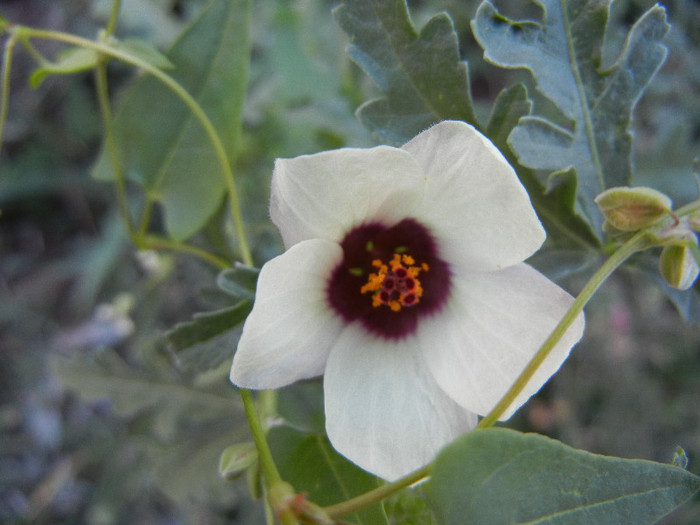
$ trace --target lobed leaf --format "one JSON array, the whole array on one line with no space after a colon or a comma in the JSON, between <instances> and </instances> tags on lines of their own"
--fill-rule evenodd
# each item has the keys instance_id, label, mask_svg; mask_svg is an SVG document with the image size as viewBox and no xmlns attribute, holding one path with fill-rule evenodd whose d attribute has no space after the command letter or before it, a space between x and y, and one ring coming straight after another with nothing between
<instances>
[{"instance_id":1,"label":"lobed leaf","mask_svg":"<svg viewBox=\"0 0 700 525\"><path fill-rule=\"evenodd\" d=\"M700 477L675 466L640 460L632 460L601 456L571 448L557 441L535 434L524 434L507 429L494 428L472 432L445 448L438 457L427 489L440 523L449 525L474 524L590 524L609 525L653 523L682 504L700 490Z\"/></svg>"},{"instance_id":2,"label":"lobed leaf","mask_svg":"<svg viewBox=\"0 0 700 525\"><path fill-rule=\"evenodd\" d=\"M208 416L232 413L234 409L229 395L222 395L192 388L182 382L182 378L170 378L151 372L138 370L128 365L113 350L104 350L95 356L79 355L72 357L56 356L52 362L53 368L64 386L80 393L83 398L90 400L110 398L116 411L124 415L131 416L145 409L157 407L165 419L185 411L189 420L204 419Z\"/></svg>"},{"instance_id":3,"label":"lobed leaf","mask_svg":"<svg viewBox=\"0 0 700 525\"><path fill-rule=\"evenodd\" d=\"M577 199L585 215L599 233L603 220L593 201L596 195L609 187L629 185L631 173L631 116L638 99L666 57L667 49L662 40L669 29L663 8L657 5L648 10L634 25L629 33L624 47L614 65L604 65L601 61L602 49L609 12L610 0L583 0L564 2L553 0L538 0L534 2L542 9L542 21L514 21L501 14L489 1L485 0L480 6L472 23L475 37L483 48L485 58L496 65L508 68L526 68L532 73L539 91L556 105L566 122L562 124L537 116L524 116L508 138L522 165L543 171L542 183L549 183L547 174L563 173L573 167L578 177Z\"/></svg>"},{"instance_id":4,"label":"lobed leaf","mask_svg":"<svg viewBox=\"0 0 700 525\"><path fill-rule=\"evenodd\" d=\"M129 179L142 185L148 200L160 202L165 209L165 222L170 236L177 240L184 240L202 228L220 205L226 186L222 171L208 137L191 112L171 90L150 75L138 78L124 95L114 121L114 130L118 145L121 166ZM238 142L249 58L249 0L213 0L181 36L167 53L167 58L173 65L172 77L192 95L211 120L227 152L230 162L234 159ZM94 169L94 175L99 179L112 180L115 172L104 149Z\"/></svg>"},{"instance_id":5,"label":"lobed leaf","mask_svg":"<svg viewBox=\"0 0 700 525\"><path fill-rule=\"evenodd\" d=\"M433 124L446 119L462 120L477 125L469 89L467 64L460 60L457 37L450 17L445 13L434 15L418 33L411 20L405 0L345 0L334 12L336 19L351 41L348 52L351 57L373 80L385 95L381 98L368 101L358 109L358 117L372 131L382 139L395 144L402 144Z\"/></svg>"},{"instance_id":6,"label":"lobed leaf","mask_svg":"<svg viewBox=\"0 0 700 525\"><path fill-rule=\"evenodd\" d=\"M214 311L195 314L192 321L178 324L165 335L170 350L181 368L200 372L216 368L224 362L231 359L240 338L243 323L252 309L253 304L252 300L242 300L235 305Z\"/></svg>"},{"instance_id":7,"label":"lobed leaf","mask_svg":"<svg viewBox=\"0 0 700 525\"><path fill-rule=\"evenodd\" d=\"M576 174L570 171L560 174L548 188L539 180L534 170L520 165L507 139L520 120L530 114L532 104L524 84L516 84L500 92L496 99L485 131L487 135L500 150L512 165L516 167L520 180L527 189L532 203L547 231L549 241L559 247L568 246L575 248L582 255L595 249L599 243L588 222L580 216L576 207Z\"/></svg>"}]
</instances>

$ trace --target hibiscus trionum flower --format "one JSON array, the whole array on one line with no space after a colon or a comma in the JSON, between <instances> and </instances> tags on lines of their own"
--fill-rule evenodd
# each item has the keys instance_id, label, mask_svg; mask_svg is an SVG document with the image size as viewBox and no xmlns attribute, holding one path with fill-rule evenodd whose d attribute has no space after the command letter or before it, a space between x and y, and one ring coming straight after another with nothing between
<instances>
[{"instance_id":1,"label":"hibiscus trionum flower","mask_svg":"<svg viewBox=\"0 0 700 525\"><path fill-rule=\"evenodd\" d=\"M231 371L231 382L248 389L274 389L323 374L327 434L334 447L357 465L386 479L394 480L430 462L441 447L476 426L478 415L486 415L500 400L573 302L572 297L523 261L539 248L546 235L516 174L492 143L469 125L448 120L428 129L400 148L342 149L277 161L272 178L271 218L281 233L286 252L264 264L259 277L254 307L244 326ZM547 381L582 335L584 320L580 315L506 414L505 420Z\"/></svg>"}]
</instances>

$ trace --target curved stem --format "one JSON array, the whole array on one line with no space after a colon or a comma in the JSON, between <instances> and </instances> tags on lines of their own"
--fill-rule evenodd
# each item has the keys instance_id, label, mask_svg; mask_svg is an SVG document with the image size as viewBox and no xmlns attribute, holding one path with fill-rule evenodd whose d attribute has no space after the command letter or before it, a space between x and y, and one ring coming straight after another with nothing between
<instances>
[{"instance_id":1,"label":"curved stem","mask_svg":"<svg viewBox=\"0 0 700 525\"><path fill-rule=\"evenodd\" d=\"M114 173L118 206L119 211L126 226L129 236L133 242L135 235L131 215L129 208L126 182L126 178L120 162L117 144L114 134L113 122L109 96L107 77L106 59L104 55L100 55L97 61L95 72L97 97L105 131L105 147Z\"/></svg>"},{"instance_id":2,"label":"curved stem","mask_svg":"<svg viewBox=\"0 0 700 525\"><path fill-rule=\"evenodd\" d=\"M153 235L137 236L133 240L142 249L166 249L190 254L206 261L221 270L232 267L228 261L200 248Z\"/></svg>"},{"instance_id":3,"label":"curved stem","mask_svg":"<svg viewBox=\"0 0 700 525\"><path fill-rule=\"evenodd\" d=\"M560 322L501 400L479 423L477 428L487 428L493 425L506 412L565 333L603 282L627 259L633 254L649 246L649 233L646 229L631 238L611 255L588 281Z\"/></svg>"},{"instance_id":4,"label":"curved stem","mask_svg":"<svg viewBox=\"0 0 700 525\"><path fill-rule=\"evenodd\" d=\"M23 27L18 30L24 37L55 40L82 47L88 48L143 69L155 77L173 91L187 106L203 128L211 143L223 172L241 252L242 261L249 266L254 264L245 231L241 208L231 166L222 143L211 121L194 98L173 78L156 67L124 51L102 42L95 41L60 32Z\"/></svg>"},{"instance_id":5,"label":"curved stem","mask_svg":"<svg viewBox=\"0 0 700 525\"><path fill-rule=\"evenodd\" d=\"M266 440L264 431L256 410L251 391L246 389L241 389L240 393L253 439L257 448L260 461L261 468L269 486L282 481L282 479L273 460L271 452Z\"/></svg>"},{"instance_id":6,"label":"curved stem","mask_svg":"<svg viewBox=\"0 0 700 525\"><path fill-rule=\"evenodd\" d=\"M360 495L337 504L324 507L322 508L331 518L335 518L346 515L381 501L386 498L404 489L429 477L432 469L432 463L396 481L389 483Z\"/></svg>"},{"instance_id":7,"label":"curved stem","mask_svg":"<svg viewBox=\"0 0 700 525\"><path fill-rule=\"evenodd\" d=\"M10 77L13 55L12 53L17 40L17 35L13 34L6 42L3 56L1 85L2 93L0 97L0 150L3 143L3 134L7 117L9 104L10 82Z\"/></svg>"},{"instance_id":8,"label":"curved stem","mask_svg":"<svg viewBox=\"0 0 700 525\"><path fill-rule=\"evenodd\" d=\"M275 508L273 500L276 489L280 488L284 489L287 484L283 481L274 461L273 457L265 436L265 432L259 418L252 395L251 391L246 389L241 389L240 393L250 430L256 447L261 468L265 482L265 491L268 500L272 504L273 510L279 513L278 516L283 525L295 525L299 523L290 509L285 509Z\"/></svg>"}]
</instances>

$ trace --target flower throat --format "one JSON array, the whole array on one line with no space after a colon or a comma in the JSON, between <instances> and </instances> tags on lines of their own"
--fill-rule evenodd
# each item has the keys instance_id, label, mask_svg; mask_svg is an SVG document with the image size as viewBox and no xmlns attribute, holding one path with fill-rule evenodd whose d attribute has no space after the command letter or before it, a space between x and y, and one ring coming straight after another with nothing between
<instances>
[{"instance_id":1,"label":"flower throat","mask_svg":"<svg viewBox=\"0 0 700 525\"><path fill-rule=\"evenodd\" d=\"M438 257L435 240L427 228L414 219L405 219L390 228L378 223L360 225L349 231L342 240L343 260L333 271L327 287L327 299L330 307L348 322L359 320L365 328L374 334L389 339L400 339L414 332L420 316L440 310L450 293L450 274L448 266Z\"/></svg>"}]
</instances>

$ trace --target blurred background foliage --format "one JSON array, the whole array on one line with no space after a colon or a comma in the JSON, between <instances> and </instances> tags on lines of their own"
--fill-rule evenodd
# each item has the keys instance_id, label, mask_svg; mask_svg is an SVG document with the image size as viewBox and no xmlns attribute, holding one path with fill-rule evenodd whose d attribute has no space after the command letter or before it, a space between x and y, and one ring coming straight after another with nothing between
<instances>
[{"instance_id":1,"label":"blurred background foliage","mask_svg":"<svg viewBox=\"0 0 700 525\"><path fill-rule=\"evenodd\" d=\"M163 334L175 324L222 305L215 269L191 257L166 253L140 253L130 245L118 215L112 187L88 176L103 138L92 74L50 78L34 91L26 82L34 66L25 52L17 52L13 68L9 118L0 159L0 523L180 524L261 523L262 515L243 482L225 484L216 473L219 454L228 444L247 439L247 429L236 392L228 382L228 361L212 372L197 373L178 366L163 341ZM638 272L617 273L589 306L586 336L559 373L513 420L512 426L551 435L575 447L606 454L670 462L678 444L688 451L691 472L700 473L700 328L685 324L664 295ZM279 239L267 216L268 188L273 159L344 146L370 146L376 141L355 119L354 109L378 91L345 54L346 38L331 16L332 0L267 0L254 2L252 58L241 151L236 168L257 265L281 251ZM666 191L678 206L697 198L691 160L700 153L700 2L689 0L664 1L673 27L668 38L669 57L635 111L636 183ZM479 116L485 118L498 91L516 81L531 82L525 72L500 70L484 62L468 24L479 2L475 0L408 1L417 28L438 10L450 12L459 33L462 58L469 61L472 90ZM10 21L93 38L109 16L109 0L0 0L0 13ZM203 0L124 0L117 36L140 36L165 49L207 1ZM312 381L281 395L280 410L290 419L319 428L317 399ZM615 1L607 51L614 58L628 27L654 2L645 0ZM222 211L193 241L229 254L232 226ZM116 63L110 66L110 87L116 101L134 72ZM670 525L700 522L700 502L695 500L664 521ZM501 1L498 7L515 18L537 13L529 4ZM41 50L53 56L61 47L42 41ZM571 280L561 283L575 293L583 283Z\"/></svg>"}]
</instances>

